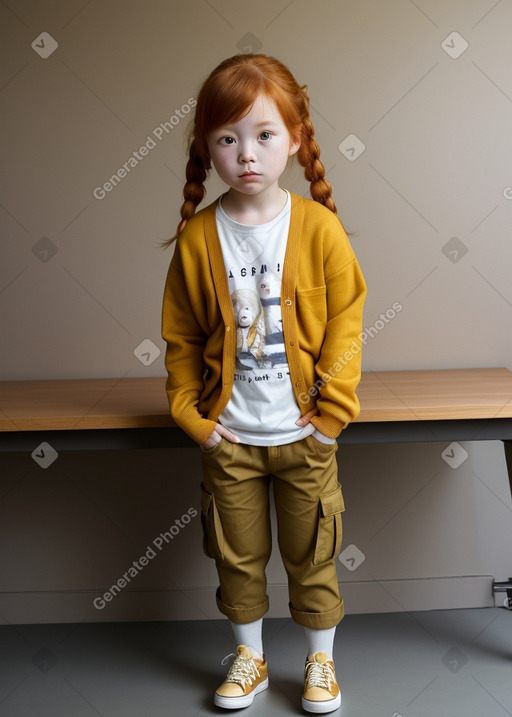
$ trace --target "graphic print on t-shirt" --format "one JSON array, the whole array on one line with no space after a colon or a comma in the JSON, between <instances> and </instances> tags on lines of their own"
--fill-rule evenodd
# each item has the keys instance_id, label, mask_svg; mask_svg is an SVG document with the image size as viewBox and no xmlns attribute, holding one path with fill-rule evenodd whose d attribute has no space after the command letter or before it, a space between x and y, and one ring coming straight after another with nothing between
<instances>
[{"instance_id":1,"label":"graphic print on t-shirt","mask_svg":"<svg viewBox=\"0 0 512 717\"><path fill-rule=\"evenodd\" d=\"M285 352L280 301L280 281L272 273L267 273L262 276L260 281L258 290L264 316L266 345L266 351L271 367L287 365L287 360Z\"/></svg>"},{"instance_id":2,"label":"graphic print on t-shirt","mask_svg":"<svg viewBox=\"0 0 512 717\"><path fill-rule=\"evenodd\" d=\"M235 289L231 295L237 331L236 352L236 367L240 370L260 368L267 369L272 369L278 366L288 366L284 347L280 301L280 279L271 273L265 271L266 267L260 268L263 273L260 278L256 277L257 292L247 288Z\"/></svg>"}]
</instances>

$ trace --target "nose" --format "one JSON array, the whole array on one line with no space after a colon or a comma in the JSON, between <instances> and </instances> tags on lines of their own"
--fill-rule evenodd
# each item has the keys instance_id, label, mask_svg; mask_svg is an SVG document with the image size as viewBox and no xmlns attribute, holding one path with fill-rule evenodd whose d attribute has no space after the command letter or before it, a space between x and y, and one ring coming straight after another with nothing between
<instances>
[{"instance_id":1,"label":"nose","mask_svg":"<svg viewBox=\"0 0 512 717\"><path fill-rule=\"evenodd\" d=\"M240 146L239 159L239 163L245 164L256 161L255 152L252 143L247 142Z\"/></svg>"}]
</instances>

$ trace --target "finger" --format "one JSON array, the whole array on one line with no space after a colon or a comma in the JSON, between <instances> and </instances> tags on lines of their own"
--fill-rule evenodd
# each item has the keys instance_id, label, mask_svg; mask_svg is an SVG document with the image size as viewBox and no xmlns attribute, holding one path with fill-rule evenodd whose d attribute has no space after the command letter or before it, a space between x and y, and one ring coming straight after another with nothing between
<instances>
[{"instance_id":1,"label":"finger","mask_svg":"<svg viewBox=\"0 0 512 717\"><path fill-rule=\"evenodd\" d=\"M302 416L296 421L296 425L303 426L308 425L306 424L310 423L312 417L314 416L318 413L318 409L314 408Z\"/></svg>"},{"instance_id":2,"label":"finger","mask_svg":"<svg viewBox=\"0 0 512 717\"><path fill-rule=\"evenodd\" d=\"M219 434L228 440L233 443L239 443L240 439L237 435L225 427L221 424L218 424L216 430Z\"/></svg>"},{"instance_id":3,"label":"finger","mask_svg":"<svg viewBox=\"0 0 512 717\"><path fill-rule=\"evenodd\" d=\"M215 429L212 434L210 436L204 443L200 444L203 449L207 450L214 447L220 442L221 438L220 434Z\"/></svg>"}]
</instances>

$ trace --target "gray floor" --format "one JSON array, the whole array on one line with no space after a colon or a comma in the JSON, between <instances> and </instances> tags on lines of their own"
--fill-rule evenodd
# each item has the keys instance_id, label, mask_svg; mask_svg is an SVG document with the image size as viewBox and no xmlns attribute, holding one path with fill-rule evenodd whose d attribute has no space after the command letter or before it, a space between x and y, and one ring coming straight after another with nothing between
<instances>
[{"instance_id":1,"label":"gray floor","mask_svg":"<svg viewBox=\"0 0 512 717\"><path fill-rule=\"evenodd\" d=\"M300 699L305 645L302 629L288 619L268 619L264 625L265 647L269 664L269 690L257 696L253 705L242 711L225 711L212 706L212 693L227 671L220 661L233 650L229 625L225 620L193 622L0 626L0 717L157 717L243 714L249 717L274 717L301 714ZM339 627L334 654L342 693L342 708L334 714L355 717L499 717L512 714L512 614L503 608L347 616Z\"/></svg>"}]
</instances>

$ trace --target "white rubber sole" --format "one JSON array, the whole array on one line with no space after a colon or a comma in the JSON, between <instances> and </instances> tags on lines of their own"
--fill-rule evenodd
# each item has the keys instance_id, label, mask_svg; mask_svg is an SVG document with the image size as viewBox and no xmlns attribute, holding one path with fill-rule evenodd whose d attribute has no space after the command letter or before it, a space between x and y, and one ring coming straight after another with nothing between
<instances>
[{"instance_id":1,"label":"white rubber sole","mask_svg":"<svg viewBox=\"0 0 512 717\"><path fill-rule=\"evenodd\" d=\"M336 698L326 701L316 701L308 700L302 697L302 705L303 709L309 712L318 714L331 712L337 709L341 706L341 692L339 692Z\"/></svg>"},{"instance_id":2,"label":"white rubber sole","mask_svg":"<svg viewBox=\"0 0 512 717\"><path fill-rule=\"evenodd\" d=\"M238 709L246 707L252 704L254 696L268 688L268 676L264 681L259 684L252 692L247 695L238 697L227 697L214 693L214 704L219 707L227 709Z\"/></svg>"}]
</instances>

